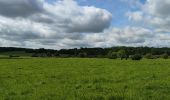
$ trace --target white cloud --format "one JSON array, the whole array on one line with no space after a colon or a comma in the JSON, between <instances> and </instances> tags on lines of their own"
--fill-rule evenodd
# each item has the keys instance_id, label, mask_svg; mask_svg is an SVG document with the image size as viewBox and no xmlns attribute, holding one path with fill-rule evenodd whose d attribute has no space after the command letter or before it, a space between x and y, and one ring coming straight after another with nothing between
<instances>
[{"instance_id":1,"label":"white cloud","mask_svg":"<svg viewBox=\"0 0 170 100\"><path fill-rule=\"evenodd\" d=\"M142 23L145 23L145 26L150 27L152 27L155 31L156 32L170 32L170 28L169 30L170 24L169 25L170 21L170 0L147 0L145 4L142 6L141 6L140 10L132 12L130 12L128 13L129 19L140 23L138 25Z\"/></svg>"},{"instance_id":2,"label":"white cloud","mask_svg":"<svg viewBox=\"0 0 170 100\"><path fill-rule=\"evenodd\" d=\"M169 17L170 15L170 10L169 12L170 6L170 0L147 0L145 4L146 5L143 5L142 9L147 13L153 15L153 16L162 17Z\"/></svg>"},{"instance_id":3,"label":"white cloud","mask_svg":"<svg viewBox=\"0 0 170 100\"><path fill-rule=\"evenodd\" d=\"M104 32L99 34L95 33L97 34L87 34L84 39L88 41L88 43L94 46L95 47L101 47L99 46L106 47L117 46L121 45L128 46L148 46L146 45L145 45L149 39L154 38L155 36L152 31L149 30L141 27L126 27L124 28L112 28L108 30L107 30Z\"/></svg>"},{"instance_id":4,"label":"white cloud","mask_svg":"<svg viewBox=\"0 0 170 100\"><path fill-rule=\"evenodd\" d=\"M135 11L137 12L128 12L127 15L129 18L129 20L140 21L144 20L143 19L143 12L139 11Z\"/></svg>"},{"instance_id":5,"label":"white cloud","mask_svg":"<svg viewBox=\"0 0 170 100\"><path fill-rule=\"evenodd\" d=\"M124 27L117 28L115 27L109 27L112 19L112 14L104 9L98 8L91 6L81 6L74 0L58 0L51 4L46 2L43 0L12 0L14 1L6 0L0 0L0 46L10 46L40 48L50 48L59 49L64 48L87 47L107 47L124 45L125 46L169 46L170 30L170 11L169 13L170 1L168 0L147 0L145 4L142 5L138 0L121 0L127 2L131 5L139 6L141 9L134 11L129 11L127 14L131 23L135 22L138 24L127 25Z\"/></svg>"},{"instance_id":6,"label":"white cloud","mask_svg":"<svg viewBox=\"0 0 170 100\"><path fill-rule=\"evenodd\" d=\"M44 9L45 7L47 13L51 15L54 19L53 20L54 23L53 24L55 27L64 28L65 31L69 33L78 32L100 32L104 30L105 28L109 27L110 23L111 23L112 15L107 11L103 9L100 9L95 7L83 6L83 7L78 5L77 3L71 0L66 1L66 0L62 1L59 1L52 5L47 3L44 5ZM55 13L56 12L58 13Z\"/></svg>"},{"instance_id":7,"label":"white cloud","mask_svg":"<svg viewBox=\"0 0 170 100\"><path fill-rule=\"evenodd\" d=\"M109 27L112 19L112 14L107 11L103 9L98 8L91 6L82 6L78 5L76 1L72 0L59 0L51 4L48 3L43 0L12 0L14 1L6 0L1 0L0 3L0 41L12 41L5 46L10 46L41 47L41 46L53 48L54 47L58 49L64 47L78 46L82 45L83 46L87 45L88 46L85 41L80 42L83 37L82 33L96 33L101 32L105 29ZM1 42L2 47L5 42ZM15 42L17 43L13 44L11 44ZM51 47L48 45L51 44Z\"/></svg>"}]
</instances>

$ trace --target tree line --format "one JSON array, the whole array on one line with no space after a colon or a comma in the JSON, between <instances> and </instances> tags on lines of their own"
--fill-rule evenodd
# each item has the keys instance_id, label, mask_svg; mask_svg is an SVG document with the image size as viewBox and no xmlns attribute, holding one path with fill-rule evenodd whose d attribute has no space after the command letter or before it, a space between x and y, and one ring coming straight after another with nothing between
<instances>
[{"instance_id":1,"label":"tree line","mask_svg":"<svg viewBox=\"0 0 170 100\"><path fill-rule=\"evenodd\" d=\"M162 57L163 58L168 58L166 57L170 56L170 48L165 47L163 48L145 47L126 47L122 46L120 47L102 48L82 48L64 49L58 50L50 49L46 49L42 48L38 49L22 48L8 47L0 47L0 52L20 51L24 51L26 53L31 53L32 55L32 57L80 57L97 58L107 58L114 59L119 58L124 59L133 58L131 59L137 58L139 59L143 57L150 59L154 59Z\"/></svg>"}]
</instances>

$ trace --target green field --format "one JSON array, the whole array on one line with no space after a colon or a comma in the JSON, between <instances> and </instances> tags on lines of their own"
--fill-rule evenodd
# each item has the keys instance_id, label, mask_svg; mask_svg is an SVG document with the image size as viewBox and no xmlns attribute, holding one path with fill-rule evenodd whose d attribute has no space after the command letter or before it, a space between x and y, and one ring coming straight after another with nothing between
<instances>
[{"instance_id":1,"label":"green field","mask_svg":"<svg viewBox=\"0 0 170 100\"><path fill-rule=\"evenodd\" d=\"M0 59L0 100L170 100L170 60L157 59L155 60L147 60L145 59L140 61L124 60L96 59L84 58L85 59L75 58L67 58L63 59L57 58L29 58L21 59Z\"/></svg>"}]
</instances>

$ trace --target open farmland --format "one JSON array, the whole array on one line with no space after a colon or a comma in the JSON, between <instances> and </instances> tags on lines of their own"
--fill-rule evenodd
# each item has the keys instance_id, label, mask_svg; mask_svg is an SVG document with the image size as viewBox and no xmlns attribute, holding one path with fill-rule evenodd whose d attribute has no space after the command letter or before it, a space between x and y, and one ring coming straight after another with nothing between
<instances>
[{"instance_id":1,"label":"open farmland","mask_svg":"<svg viewBox=\"0 0 170 100\"><path fill-rule=\"evenodd\" d=\"M155 60L143 60L139 61L125 60L97 59L83 58L85 59L79 58L27 58L22 59L16 58L18 59L0 59L0 100L169 100L170 96L170 60L157 59Z\"/></svg>"}]
</instances>

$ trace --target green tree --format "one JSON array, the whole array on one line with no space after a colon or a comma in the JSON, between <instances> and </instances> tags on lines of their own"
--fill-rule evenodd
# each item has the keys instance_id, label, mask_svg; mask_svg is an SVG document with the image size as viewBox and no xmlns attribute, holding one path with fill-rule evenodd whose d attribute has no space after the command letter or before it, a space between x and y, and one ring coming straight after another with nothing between
<instances>
[{"instance_id":1,"label":"green tree","mask_svg":"<svg viewBox=\"0 0 170 100\"><path fill-rule=\"evenodd\" d=\"M107 56L108 56L109 59L117 59L117 52L110 51Z\"/></svg>"},{"instance_id":2,"label":"green tree","mask_svg":"<svg viewBox=\"0 0 170 100\"><path fill-rule=\"evenodd\" d=\"M128 56L129 55L127 55L125 50L121 49L122 50L119 50L117 54L118 54L118 55L121 59L122 60L124 58L126 58L127 60Z\"/></svg>"},{"instance_id":3,"label":"green tree","mask_svg":"<svg viewBox=\"0 0 170 100\"><path fill-rule=\"evenodd\" d=\"M151 53L147 53L144 57L148 59L155 59L157 57L154 57Z\"/></svg>"},{"instance_id":4,"label":"green tree","mask_svg":"<svg viewBox=\"0 0 170 100\"><path fill-rule=\"evenodd\" d=\"M132 60L141 60L142 59L142 55L138 54L133 55L131 56Z\"/></svg>"},{"instance_id":5,"label":"green tree","mask_svg":"<svg viewBox=\"0 0 170 100\"><path fill-rule=\"evenodd\" d=\"M79 53L79 57L81 57L82 58L87 57L87 53L83 52L81 53Z\"/></svg>"}]
</instances>

